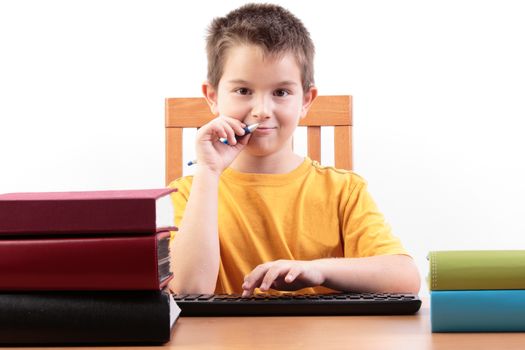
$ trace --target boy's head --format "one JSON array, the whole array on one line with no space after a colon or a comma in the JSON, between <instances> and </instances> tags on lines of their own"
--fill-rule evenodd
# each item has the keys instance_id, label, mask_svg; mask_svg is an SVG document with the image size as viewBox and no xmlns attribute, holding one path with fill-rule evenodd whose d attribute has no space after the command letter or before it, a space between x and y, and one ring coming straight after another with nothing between
<instances>
[{"instance_id":1,"label":"boy's head","mask_svg":"<svg viewBox=\"0 0 525 350\"><path fill-rule=\"evenodd\" d=\"M254 45L261 49L265 56L275 58L290 53L294 56L301 71L301 79L303 91L308 91L310 87L314 85L314 71L313 66L314 46L309 33L300 20L287 10L279 6L271 4L247 4L231 12L224 17L214 19L209 28L207 42L208 74L207 78L210 85L216 89L223 74L224 66L229 49L241 45Z\"/></svg>"}]
</instances>

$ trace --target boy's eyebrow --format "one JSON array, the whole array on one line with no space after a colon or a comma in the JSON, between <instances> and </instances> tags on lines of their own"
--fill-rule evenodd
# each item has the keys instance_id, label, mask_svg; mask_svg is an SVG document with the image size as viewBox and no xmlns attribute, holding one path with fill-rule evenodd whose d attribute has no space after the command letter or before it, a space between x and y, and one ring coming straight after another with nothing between
<instances>
[{"instance_id":1,"label":"boy's eyebrow","mask_svg":"<svg viewBox=\"0 0 525 350\"><path fill-rule=\"evenodd\" d=\"M251 84L247 81L242 79L231 79L233 80L229 80L228 83L233 84L242 84L246 85ZM299 84L293 81L283 81L275 85L280 86L295 86L299 85Z\"/></svg>"}]
</instances>

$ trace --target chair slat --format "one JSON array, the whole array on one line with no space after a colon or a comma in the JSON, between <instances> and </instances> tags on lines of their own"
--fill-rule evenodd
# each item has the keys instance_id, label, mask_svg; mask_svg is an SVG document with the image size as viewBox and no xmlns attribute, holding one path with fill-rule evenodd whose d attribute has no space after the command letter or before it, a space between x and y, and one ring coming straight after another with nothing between
<instances>
[{"instance_id":1,"label":"chair slat","mask_svg":"<svg viewBox=\"0 0 525 350\"><path fill-rule=\"evenodd\" d=\"M343 169L352 170L353 163L352 154L352 139L351 126L334 126L334 137L335 167Z\"/></svg>"},{"instance_id":2,"label":"chair slat","mask_svg":"<svg viewBox=\"0 0 525 350\"><path fill-rule=\"evenodd\" d=\"M321 162L321 126L308 126L307 129L307 153L310 158L319 162Z\"/></svg>"},{"instance_id":3,"label":"chair slat","mask_svg":"<svg viewBox=\"0 0 525 350\"><path fill-rule=\"evenodd\" d=\"M166 128L166 167L165 171L166 177L166 186L172 181L182 176L183 158L183 128Z\"/></svg>"}]
</instances>

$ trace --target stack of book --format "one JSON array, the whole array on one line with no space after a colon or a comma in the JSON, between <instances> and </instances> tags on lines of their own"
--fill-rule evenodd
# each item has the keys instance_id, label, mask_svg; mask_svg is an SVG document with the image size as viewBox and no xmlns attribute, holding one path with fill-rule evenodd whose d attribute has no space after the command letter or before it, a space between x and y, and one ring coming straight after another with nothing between
<instances>
[{"instance_id":1,"label":"stack of book","mask_svg":"<svg viewBox=\"0 0 525 350\"><path fill-rule=\"evenodd\" d=\"M429 253L430 270L429 277L431 304L431 327L433 332L502 332L525 331L525 250L486 250L484 251L435 251Z\"/></svg>"},{"instance_id":2,"label":"stack of book","mask_svg":"<svg viewBox=\"0 0 525 350\"><path fill-rule=\"evenodd\" d=\"M148 190L27 193L0 194L0 345L21 345L145 343L160 344L170 341L171 329L181 311L165 288L172 277L170 270L169 230L174 230L174 213L170 197L171 189Z\"/></svg>"}]
</instances>

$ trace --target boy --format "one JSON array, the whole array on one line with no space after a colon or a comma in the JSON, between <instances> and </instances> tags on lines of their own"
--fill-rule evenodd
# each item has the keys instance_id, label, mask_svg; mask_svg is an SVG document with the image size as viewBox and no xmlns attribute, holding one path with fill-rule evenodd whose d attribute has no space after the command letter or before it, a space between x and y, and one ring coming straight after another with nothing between
<instances>
[{"instance_id":1,"label":"boy","mask_svg":"<svg viewBox=\"0 0 525 350\"><path fill-rule=\"evenodd\" d=\"M301 157L292 151L292 135L300 119L304 117L317 95L313 77L314 46L307 31L300 20L279 6L266 4L248 4L212 22L207 39L208 77L202 88L212 113L217 117L199 129L196 140L197 168L193 177L183 177L169 185L179 189L173 196L179 229L172 242L174 279L169 287L176 293L241 293L247 297L258 287L262 292L297 291L304 293L318 293L334 291L365 291L418 292L420 284L418 272L411 258L393 235L367 192L365 182L353 172L321 166L307 157ZM254 132L246 135L243 128L254 123L260 124ZM229 145L221 143L218 138L227 138Z\"/></svg>"}]
</instances>

